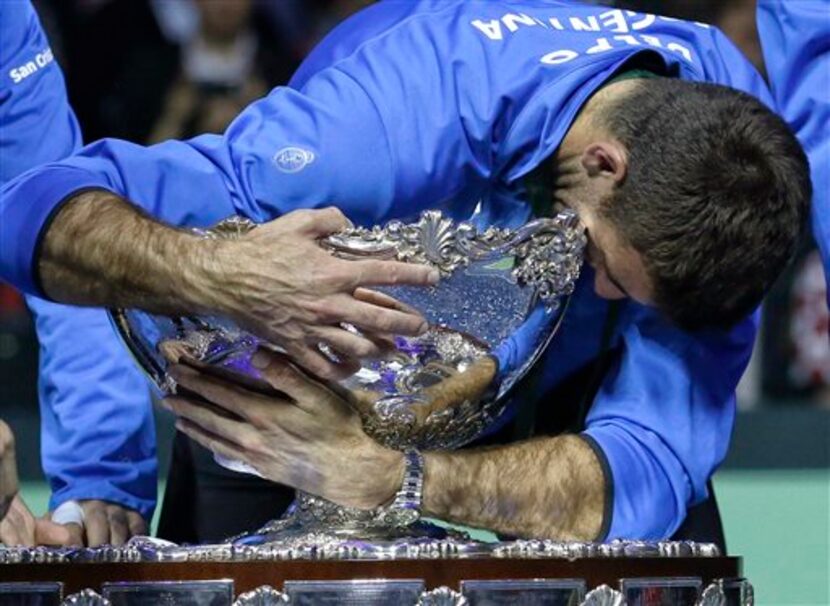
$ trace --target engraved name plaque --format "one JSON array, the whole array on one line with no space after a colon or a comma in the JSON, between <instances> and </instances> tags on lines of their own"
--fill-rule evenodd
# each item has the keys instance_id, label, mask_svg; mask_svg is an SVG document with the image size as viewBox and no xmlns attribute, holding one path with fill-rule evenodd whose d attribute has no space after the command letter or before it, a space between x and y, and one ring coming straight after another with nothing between
<instances>
[{"instance_id":1,"label":"engraved name plaque","mask_svg":"<svg viewBox=\"0 0 830 606\"><path fill-rule=\"evenodd\" d=\"M625 579L621 580L621 589L628 606L695 606L702 591L702 581L698 578L689 577L689 578L648 578Z\"/></svg>"},{"instance_id":2,"label":"engraved name plaque","mask_svg":"<svg viewBox=\"0 0 830 606\"><path fill-rule=\"evenodd\" d=\"M488 580L466 581L462 582L462 593L471 606L579 606L584 598L586 590L586 586L584 580L570 579L525 579L521 580Z\"/></svg>"},{"instance_id":3,"label":"engraved name plaque","mask_svg":"<svg viewBox=\"0 0 830 606\"><path fill-rule=\"evenodd\" d=\"M62 598L62 583L54 582L46 582L44 583L0 583L0 606L60 606Z\"/></svg>"},{"instance_id":4,"label":"engraved name plaque","mask_svg":"<svg viewBox=\"0 0 830 606\"><path fill-rule=\"evenodd\" d=\"M183 582L173 581L163 582L107 583L102 586L103 597L109 600L112 606L231 606L233 602L234 585L232 580L217 580L215 581L203 581Z\"/></svg>"},{"instance_id":5,"label":"engraved name plaque","mask_svg":"<svg viewBox=\"0 0 830 606\"><path fill-rule=\"evenodd\" d=\"M416 606L425 587L422 580L401 580L372 579L368 580L336 581L286 581L284 588L292 606L326 606L330 605L347 606Z\"/></svg>"}]
</instances>

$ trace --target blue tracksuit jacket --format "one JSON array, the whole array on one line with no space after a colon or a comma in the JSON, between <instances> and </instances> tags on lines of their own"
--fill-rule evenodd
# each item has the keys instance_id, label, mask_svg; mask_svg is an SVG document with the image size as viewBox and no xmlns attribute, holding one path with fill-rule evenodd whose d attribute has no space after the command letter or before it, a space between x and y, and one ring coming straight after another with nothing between
<instances>
[{"instance_id":1,"label":"blue tracksuit jacket","mask_svg":"<svg viewBox=\"0 0 830 606\"><path fill-rule=\"evenodd\" d=\"M96 498L118 503L151 517L156 497L156 463L154 426L147 383L114 333L104 310L73 308L29 296L27 302L34 315L41 348L39 390L42 424L42 464L52 489L51 508L69 499ZM64 158L81 148L81 133L66 97L64 80L36 14L28 0L3 0L0 4L0 185L37 165ZM13 245L18 236L4 232L3 241ZM6 226L4 214L0 225Z\"/></svg>"}]
</instances>

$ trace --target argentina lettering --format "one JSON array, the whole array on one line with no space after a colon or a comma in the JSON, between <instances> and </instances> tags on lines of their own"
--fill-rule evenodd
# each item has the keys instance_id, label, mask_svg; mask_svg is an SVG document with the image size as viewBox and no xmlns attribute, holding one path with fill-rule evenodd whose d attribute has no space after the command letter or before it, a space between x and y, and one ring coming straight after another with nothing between
<instances>
[{"instance_id":1,"label":"argentina lettering","mask_svg":"<svg viewBox=\"0 0 830 606\"><path fill-rule=\"evenodd\" d=\"M687 61L693 62L692 49L676 40L640 32L646 31L658 21L677 21L671 18L639 13L632 11L614 9L591 15L582 14L565 18L545 17L523 13L506 13L498 19L474 19L470 24L490 41L503 41L506 37L531 28L539 28L551 31L596 32L603 35L598 36L589 47L580 49L574 48L566 48L553 50L540 58L540 63L547 65L557 65L569 62L584 54L591 55L607 52L626 46L639 46L661 48L679 54ZM710 28L706 23L695 23L699 28Z\"/></svg>"}]
</instances>

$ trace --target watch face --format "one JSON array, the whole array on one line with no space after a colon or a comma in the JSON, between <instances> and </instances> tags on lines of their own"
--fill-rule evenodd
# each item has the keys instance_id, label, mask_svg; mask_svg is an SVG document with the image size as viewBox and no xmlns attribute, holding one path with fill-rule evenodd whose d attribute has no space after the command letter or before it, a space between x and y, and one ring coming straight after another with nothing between
<instances>
[{"instance_id":1,"label":"watch face","mask_svg":"<svg viewBox=\"0 0 830 606\"><path fill-rule=\"evenodd\" d=\"M396 515L402 526L408 526L412 524L417 521L420 517L420 512L416 509L401 509L397 511Z\"/></svg>"},{"instance_id":2,"label":"watch face","mask_svg":"<svg viewBox=\"0 0 830 606\"><path fill-rule=\"evenodd\" d=\"M420 519L420 513L416 506L410 507L402 507L399 505L388 505L381 515L383 523L393 527L406 527L411 525Z\"/></svg>"}]
</instances>

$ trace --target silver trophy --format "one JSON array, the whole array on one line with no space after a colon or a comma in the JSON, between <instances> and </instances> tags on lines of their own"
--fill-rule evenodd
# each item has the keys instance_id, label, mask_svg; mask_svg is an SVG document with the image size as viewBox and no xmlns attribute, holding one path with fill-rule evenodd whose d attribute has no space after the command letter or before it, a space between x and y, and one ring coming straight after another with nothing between
<instances>
[{"instance_id":1,"label":"silver trophy","mask_svg":"<svg viewBox=\"0 0 830 606\"><path fill-rule=\"evenodd\" d=\"M575 213L566 210L551 218L535 219L516 229L490 227L481 231L470 223L453 221L438 211L425 211L416 222L393 221L381 227L349 229L322 239L319 244L343 259L389 259L435 266L442 276L438 284L431 288L389 287L377 289L420 311L431 325L426 334L415 338L395 337L393 350L380 359L366 360L358 372L340 383L351 392L368 435L388 447L408 452L458 448L487 432L504 416L510 391L534 364L560 325L580 271L586 239ZM260 530L233 539L237 549L273 546L301 557L310 555L344 557L393 557L425 550L474 553L477 544L465 535L423 521L402 497L376 510L350 509L300 491L289 513ZM166 373L169 361L184 353L201 362L247 378L259 376L249 361L258 347L278 349L243 330L226 318L211 316L167 317L130 309L111 311L115 326L138 362L163 392L174 393L176 384ZM245 219L231 218L200 234L207 238L236 238L257 226ZM229 468L247 470L238 462L219 460ZM323 354L337 356L324 345L320 345Z\"/></svg>"}]
</instances>

